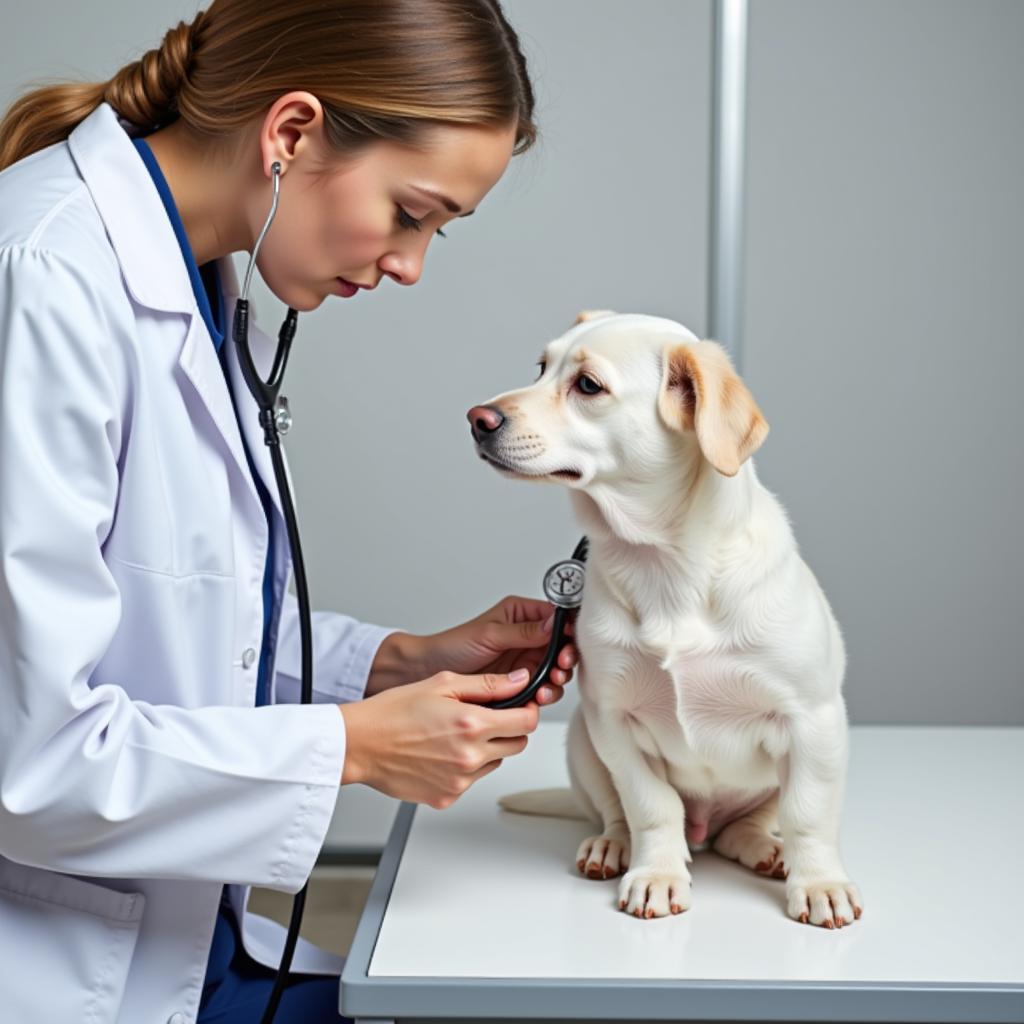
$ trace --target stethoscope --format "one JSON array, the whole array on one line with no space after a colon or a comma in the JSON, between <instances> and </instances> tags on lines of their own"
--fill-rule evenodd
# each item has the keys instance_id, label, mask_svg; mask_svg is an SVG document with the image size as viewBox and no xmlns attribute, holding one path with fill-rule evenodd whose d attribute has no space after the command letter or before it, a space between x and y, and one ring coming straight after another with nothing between
<instances>
[{"instance_id":1,"label":"stethoscope","mask_svg":"<svg viewBox=\"0 0 1024 1024\"><path fill-rule=\"evenodd\" d=\"M585 563L589 541L585 535L577 545L569 559L558 561L547 570L542 581L543 590L548 600L556 607L551 636L543 659L524 689L512 697L482 705L494 709L504 709L522 706L533 697L554 665L559 651L565 642L564 629L566 621L572 611L579 607L582 600L585 577Z\"/></svg>"},{"instance_id":2,"label":"stethoscope","mask_svg":"<svg viewBox=\"0 0 1024 1024\"><path fill-rule=\"evenodd\" d=\"M251 253L241 294L234 309L232 332L243 376L259 410L259 421L264 431L264 442L268 446L284 515L294 570L300 627L301 657L300 702L312 704L312 628L308 587L293 499L283 460L280 438L291 426L291 416L286 398L279 393L297 323L297 310L289 308L278 334L278 345L269 377L265 382L255 367L249 345L249 289L258 251L276 213L279 201L281 164L276 161L272 164L273 192L272 205ZM541 663L523 690L513 697L483 705L490 708L503 709L522 706L532 698L549 673L565 640L563 633L566 620L582 599L588 541L583 536L569 559L557 562L544 574L543 587L546 596L556 608L551 637ZM276 979L260 1024L271 1024L287 980L300 928L308 886L308 881L295 896L286 938Z\"/></svg>"}]
</instances>

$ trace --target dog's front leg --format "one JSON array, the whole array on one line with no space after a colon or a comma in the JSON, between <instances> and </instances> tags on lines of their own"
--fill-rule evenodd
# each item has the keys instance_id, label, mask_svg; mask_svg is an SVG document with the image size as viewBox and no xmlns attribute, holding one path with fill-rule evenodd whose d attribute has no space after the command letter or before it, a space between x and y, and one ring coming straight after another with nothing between
<instances>
[{"instance_id":1,"label":"dog's front leg","mask_svg":"<svg viewBox=\"0 0 1024 1024\"><path fill-rule=\"evenodd\" d=\"M789 871L786 886L788 915L802 922L832 928L849 924L861 916L863 904L857 888L849 879L839 856L839 828L848 752L848 732L845 711L840 700L791 717L789 723L790 741L788 753L779 761L780 785L779 819Z\"/></svg>"},{"instance_id":2,"label":"dog's front leg","mask_svg":"<svg viewBox=\"0 0 1024 1024\"><path fill-rule=\"evenodd\" d=\"M610 772L629 826L631 849L631 866L621 879L619 889L619 907L634 916L649 918L681 913L691 907L691 877L687 868L689 854L684 837L684 808L679 794L668 782L653 771L629 730L623 710L598 708L584 701L586 722L595 750Z\"/></svg>"}]
</instances>

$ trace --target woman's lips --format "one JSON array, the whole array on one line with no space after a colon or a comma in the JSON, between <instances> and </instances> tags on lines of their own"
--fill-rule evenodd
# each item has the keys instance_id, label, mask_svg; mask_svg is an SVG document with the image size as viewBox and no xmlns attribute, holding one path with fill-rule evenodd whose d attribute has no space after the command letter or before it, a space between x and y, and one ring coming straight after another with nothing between
<instances>
[{"instance_id":1,"label":"woman's lips","mask_svg":"<svg viewBox=\"0 0 1024 1024\"><path fill-rule=\"evenodd\" d=\"M335 277L335 293L345 298L352 297L359 290L359 286L352 283L341 277Z\"/></svg>"}]
</instances>

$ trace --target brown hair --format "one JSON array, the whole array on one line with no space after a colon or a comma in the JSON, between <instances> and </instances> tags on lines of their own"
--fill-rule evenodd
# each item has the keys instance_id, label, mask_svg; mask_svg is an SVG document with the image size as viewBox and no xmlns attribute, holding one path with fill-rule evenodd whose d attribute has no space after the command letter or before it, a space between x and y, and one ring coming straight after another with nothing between
<instances>
[{"instance_id":1,"label":"brown hair","mask_svg":"<svg viewBox=\"0 0 1024 1024\"><path fill-rule=\"evenodd\" d=\"M516 125L515 153L523 152L535 142L534 98L518 36L505 19L498 0L213 0L209 8L168 31L159 45L103 83L60 83L39 88L17 99L0 122L0 170L42 148L66 139L71 130L105 100L124 119L149 132L180 118L194 134L218 141L230 137L287 91L302 90L315 94L324 106L327 142L341 155L379 139L412 144L429 123L489 126Z\"/></svg>"}]
</instances>

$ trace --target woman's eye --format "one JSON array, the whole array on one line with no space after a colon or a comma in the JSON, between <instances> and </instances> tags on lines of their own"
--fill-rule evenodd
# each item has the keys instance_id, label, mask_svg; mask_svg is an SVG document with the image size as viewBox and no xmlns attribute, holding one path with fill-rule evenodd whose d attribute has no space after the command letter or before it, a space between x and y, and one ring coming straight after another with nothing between
<instances>
[{"instance_id":1,"label":"woman's eye","mask_svg":"<svg viewBox=\"0 0 1024 1024\"><path fill-rule=\"evenodd\" d=\"M537 364L539 368L539 372L536 379L539 380L544 374L546 370L546 360L539 360Z\"/></svg>"},{"instance_id":2,"label":"woman's eye","mask_svg":"<svg viewBox=\"0 0 1024 1024\"><path fill-rule=\"evenodd\" d=\"M583 394L594 395L599 393L604 390L602 386L585 374L581 374L576 381L576 386Z\"/></svg>"},{"instance_id":3,"label":"woman's eye","mask_svg":"<svg viewBox=\"0 0 1024 1024\"><path fill-rule=\"evenodd\" d=\"M397 206L399 223L404 228L419 231L422 229L422 221L411 216L405 209L399 205ZM436 233L442 237L447 237L441 229L437 229Z\"/></svg>"},{"instance_id":4,"label":"woman's eye","mask_svg":"<svg viewBox=\"0 0 1024 1024\"><path fill-rule=\"evenodd\" d=\"M401 205L397 206L399 223L404 228L419 231L422 227L422 222L411 216Z\"/></svg>"}]
</instances>

